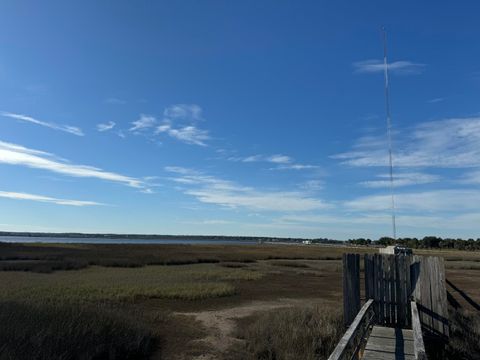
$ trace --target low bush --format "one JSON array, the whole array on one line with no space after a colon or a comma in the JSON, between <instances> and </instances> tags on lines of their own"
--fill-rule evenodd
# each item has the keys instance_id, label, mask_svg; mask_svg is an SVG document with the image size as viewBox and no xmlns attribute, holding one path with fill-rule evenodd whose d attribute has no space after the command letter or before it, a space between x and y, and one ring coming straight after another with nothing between
<instances>
[{"instance_id":1,"label":"low bush","mask_svg":"<svg viewBox=\"0 0 480 360\"><path fill-rule=\"evenodd\" d=\"M244 358L259 360L291 360L295 359L312 360L327 359L330 354L343 334L343 324L341 315L338 311L317 307L312 308L290 308L270 311L255 317L254 321L246 324L239 324L238 336L246 341L246 354Z\"/></svg>"},{"instance_id":2,"label":"low bush","mask_svg":"<svg viewBox=\"0 0 480 360\"><path fill-rule=\"evenodd\" d=\"M123 317L109 309L100 306L96 307L76 304L54 304L50 303L34 304L22 302L0 302L0 309L0 359L34 360L77 359L147 359L153 349L155 340L150 330L137 319Z\"/></svg>"}]
</instances>

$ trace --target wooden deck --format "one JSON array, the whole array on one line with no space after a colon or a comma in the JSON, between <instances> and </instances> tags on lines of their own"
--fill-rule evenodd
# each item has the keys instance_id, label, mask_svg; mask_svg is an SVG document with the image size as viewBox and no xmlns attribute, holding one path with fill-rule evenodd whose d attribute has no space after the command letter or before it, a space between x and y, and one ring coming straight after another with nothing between
<instances>
[{"instance_id":1,"label":"wooden deck","mask_svg":"<svg viewBox=\"0 0 480 360\"><path fill-rule=\"evenodd\" d=\"M379 326L374 326L366 344L362 359L367 360L415 360L413 331L411 330L396 328L390 328Z\"/></svg>"}]
</instances>

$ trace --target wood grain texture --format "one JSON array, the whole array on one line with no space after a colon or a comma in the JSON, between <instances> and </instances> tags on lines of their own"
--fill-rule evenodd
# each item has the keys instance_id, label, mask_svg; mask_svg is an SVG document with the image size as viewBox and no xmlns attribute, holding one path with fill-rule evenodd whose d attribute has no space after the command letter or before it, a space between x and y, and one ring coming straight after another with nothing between
<instances>
[{"instance_id":1,"label":"wood grain texture","mask_svg":"<svg viewBox=\"0 0 480 360\"><path fill-rule=\"evenodd\" d=\"M343 282L344 324L348 327L355 318L360 309L360 255L356 254L343 254Z\"/></svg>"},{"instance_id":2,"label":"wood grain texture","mask_svg":"<svg viewBox=\"0 0 480 360\"><path fill-rule=\"evenodd\" d=\"M426 360L427 356L425 350L421 325L418 311L417 306L415 302L411 302L411 309L412 327L413 341L415 358L419 360Z\"/></svg>"},{"instance_id":3,"label":"wood grain texture","mask_svg":"<svg viewBox=\"0 0 480 360\"><path fill-rule=\"evenodd\" d=\"M341 360L355 358L356 356L356 348L364 335L366 330L370 325L370 319L374 316L372 315L374 301L370 298L363 306L345 333L328 359L329 360Z\"/></svg>"}]
</instances>

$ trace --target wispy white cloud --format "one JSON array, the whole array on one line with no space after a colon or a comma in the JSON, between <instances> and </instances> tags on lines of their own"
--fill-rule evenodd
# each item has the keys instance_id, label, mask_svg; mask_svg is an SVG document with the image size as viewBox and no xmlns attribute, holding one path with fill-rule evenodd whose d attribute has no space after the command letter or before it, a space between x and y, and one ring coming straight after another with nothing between
<instances>
[{"instance_id":1,"label":"wispy white cloud","mask_svg":"<svg viewBox=\"0 0 480 360\"><path fill-rule=\"evenodd\" d=\"M322 189L324 188L324 181L316 179L312 179L314 180L308 180L305 182L299 185L302 189L308 192L321 190Z\"/></svg>"},{"instance_id":2,"label":"wispy white cloud","mask_svg":"<svg viewBox=\"0 0 480 360\"><path fill-rule=\"evenodd\" d=\"M164 109L164 118L160 125L156 127L155 132L157 134L166 134L170 137L190 145L207 146L207 141L211 139L209 132L210 131L199 128L196 122L203 119L202 116L203 111L201 107L195 104L175 104Z\"/></svg>"},{"instance_id":3,"label":"wispy white cloud","mask_svg":"<svg viewBox=\"0 0 480 360\"><path fill-rule=\"evenodd\" d=\"M20 200L26 200L57 204L59 205L78 206L76 207L89 206L93 206L106 205L101 203L92 201L73 200L56 198L47 196L33 194L27 193L14 192L0 191L0 197L4 198Z\"/></svg>"},{"instance_id":4,"label":"wispy white cloud","mask_svg":"<svg viewBox=\"0 0 480 360\"><path fill-rule=\"evenodd\" d=\"M154 127L156 123L156 118L150 115L141 114L139 118L131 123L133 126L128 130L135 132L137 132Z\"/></svg>"},{"instance_id":5,"label":"wispy white cloud","mask_svg":"<svg viewBox=\"0 0 480 360\"><path fill-rule=\"evenodd\" d=\"M423 123L412 128L402 131L396 131L394 139L394 166L399 167L411 167L464 168L480 166L480 118L475 116L470 118L458 118L428 122ZM368 141L363 140L353 146L351 151L332 156L332 158L340 160L343 164L353 166L388 166L388 153L384 135L377 137L369 137Z\"/></svg>"},{"instance_id":6,"label":"wispy white cloud","mask_svg":"<svg viewBox=\"0 0 480 360\"><path fill-rule=\"evenodd\" d=\"M203 111L201 107L195 104L175 104L165 108L164 113L164 117L168 119L196 120L201 120Z\"/></svg>"},{"instance_id":7,"label":"wispy white cloud","mask_svg":"<svg viewBox=\"0 0 480 360\"><path fill-rule=\"evenodd\" d=\"M57 130L65 132L79 136L84 136L84 134L80 128L74 126L66 125L61 125L50 122L42 121L34 118L30 116L8 112L2 111L4 112L0 112L1 116L10 118L22 121L27 122Z\"/></svg>"},{"instance_id":8,"label":"wispy white cloud","mask_svg":"<svg viewBox=\"0 0 480 360\"><path fill-rule=\"evenodd\" d=\"M129 131L150 136L165 134L172 138L187 144L202 146L207 146L207 141L211 139L209 131L199 128L196 124L197 120L202 120L202 109L198 105L192 104L177 104L165 108L163 120L159 121L154 116L141 114L139 119L133 122Z\"/></svg>"},{"instance_id":9,"label":"wispy white cloud","mask_svg":"<svg viewBox=\"0 0 480 360\"><path fill-rule=\"evenodd\" d=\"M228 160L238 162L252 163L255 162L266 162L271 163L277 165L269 170L300 170L315 169L319 167L315 165L303 164L296 163L292 157L285 155L281 154L267 155L260 154L256 154L245 157L229 157Z\"/></svg>"},{"instance_id":10,"label":"wispy white cloud","mask_svg":"<svg viewBox=\"0 0 480 360\"><path fill-rule=\"evenodd\" d=\"M289 157L289 156L278 154L270 156L266 159L266 160L273 163L280 164L287 164L292 162L292 158Z\"/></svg>"},{"instance_id":11,"label":"wispy white cloud","mask_svg":"<svg viewBox=\"0 0 480 360\"><path fill-rule=\"evenodd\" d=\"M101 123L97 124L97 130L100 132L102 132L110 130L114 128L116 124L115 122L111 121L110 121L106 123Z\"/></svg>"},{"instance_id":12,"label":"wispy white cloud","mask_svg":"<svg viewBox=\"0 0 480 360\"><path fill-rule=\"evenodd\" d=\"M135 188L144 188L148 187L146 183L139 179L112 172L105 171L95 167L71 164L49 153L24 147L23 146L0 141L0 163L6 164L23 166L31 168L41 169L69 176L76 177L96 178L98 179L120 183Z\"/></svg>"},{"instance_id":13,"label":"wispy white cloud","mask_svg":"<svg viewBox=\"0 0 480 360\"><path fill-rule=\"evenodd\" d=\"M325 208L330 206L321 200L311 196L307 193L303 191L283 191L261 190L250 187L243 186L234 182L207 175L193 170L179 167L166 167L167 171L175 173L177 176L172 178L173 181L186 187L183 193L193 196L199 201L205 203L218 205L231 208L244 208L256 211L272 211L276 212L287 211L294 212Z\"/></svg>"},{"instance_id":14,"label":"wispy white cloud","mask_svg":"<svg viewBox=\"0 0 480 360\"><path fill-rule=\"evenodd\" d=\"M278 164L284 164L292 162L294 160L290 157L285 155L280 154L268 155L259 154L255 154L245 157L230 157L229 160L249 163L250 162L268 162Z\"/></svg>"},{"instance_id":15,"label":"wispy white cloud","mask_svg":"<svg viewBox=\"0 0 480 360\"><path fill-rule=\"evenodd\" d=\"M209 131L200 129L193 125L190 125L176 128L175 129L171 123L166 122L156 128L156 134L166 133L171 137L188 144L203 146L207 146L206 141L210 140Z\"/></svg>"},{"instance_id":16,"label":"wispy white cloud","mask_svg":"<svg viewBox=\"0 0 480 360\"><path fill-rule=\"evenodd\" d=\"M388 64L388 69L390 73L402 75L413 74L419 74L423 72L426 64L417 63L410 61L396 61ZM355 73L380 73L384 71L384 65L383 61L379 60L371 59L373 60L368 60L356 62L353 64Z\"/></svg>"},{"instance_id":17,"label":"wispy white cloud","mask_svg":"<svg viewBox=\"0 0 480 360\"><path fill-rule=\"evenodd\" d=\"M245 162L256 162L261 161L265 158L261 155L253 155L243 158L230 158L232 160L237 161L237 159L240 161Z\"/></svg>"},{"instance_id":18,"label":"wispy white cloud","mask_svg":"<svg viewBox=\"0 0 480 360\"><path fill-rule=\"evenodd\" d=\"M424 212L440 213L445 212L461 212L474 211L478 210L478 205L480 201L480 190L470 189L460 190L454 189L452 190L439 190L403 193L396 194L395 199L396 207L398 211L407 213ZM390 209L390 195L384 194L380 195L373 195L358 198L344 202L345 209L356 211L386 211Z\"/></svg>"},{"instance_id":19,"label":"wispy white cloud","mask_svg":"<svg viewBox=\"0 0 480 360\"><path fill-rule=\"evenodd\" d=\"M429 232L429 229L451 229L457 231L460 229L477 229L480 222L480 213L476 212L468 212L454 215L448 214L428 215L422 214L410 215L400 214L396 216L396 221L399 229L416 229L413 233L419 235L419 229L421 233ZM374 226L383 226L390 223L391 219L390 215L385 213L371 213L369 214L344 214L335 216L331 215L301 214L281 216L277 221L281 223L290 224L304 224L329 225L333 228L340 226L351 231L351 226L366 226L368 230Z\"/></svg>"},{"instance_id":20,"label":"wispy white cloud","mask_svg":"<svg viewBox=\"0 0 480 360\"><path fill-rule=\"evenodd\" d=\"M480 170L476 170L474 171L470 171L464 174L462 178L458 181L461 183L468 184L480 184Z\"/></svg>"},{"instance_id":21,"label":"wispy white cloud","mask_svg":"<svg viewBox=\"0 0 480 360\"><path fill-rule=\"evenodd\" d=\"M278 166L274 168L270 168L273 170L302 170L317 169L320 167L316 165L303 164L299 164L295 163L293 164L286 164L278 165Z\"/></svg>"},{"instance_id":22,"label":"wispy white cloud","mask_svg":"<svg viewBox=\"0 0 480 360\"><path fill-rule=\"evenodd\" d=\"M428 99L428 103L433 103L431 104L436 103L442 102L446 99L442 98L433 98L429 100Z\"/></svg>"},{"instance_id":23,"label":"wispy white cloud","mask_svg":"<svg viewBox=\"0 0 480 360\"><path fill-rule=\"evenodd\" d=\"M440 176L436 175L418 172L413 172L409 173L398 173L394 175L394 187L402 187L414 185L427 184L437 182L441 180ZM385 188L390 186L389 174L381 174L376 177L380 180L374 180L361 182L360 185L370 188Z\"/></svg>"}]
</instances>

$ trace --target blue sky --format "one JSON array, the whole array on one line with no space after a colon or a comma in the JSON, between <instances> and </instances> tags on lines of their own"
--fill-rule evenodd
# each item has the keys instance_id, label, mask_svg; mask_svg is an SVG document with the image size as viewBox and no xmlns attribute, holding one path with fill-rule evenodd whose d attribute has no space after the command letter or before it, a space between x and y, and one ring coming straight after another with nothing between
<instances>
[{"instance_id":1,"label":"blue sky","mask_svg":"<svg viewBox=\"0 0 480 360\"><path fill-rule=\"evenodd\" d=\"M385 115L383 90L381 25L388 29L398 236L433 236L480 237L480 82L478 1L464 1L461 6L452 2L318 1L101 1L6 1L0 3L0 226L1 230L251 235L346 238L391 235Z\"/></svg>"}]
</instances>

